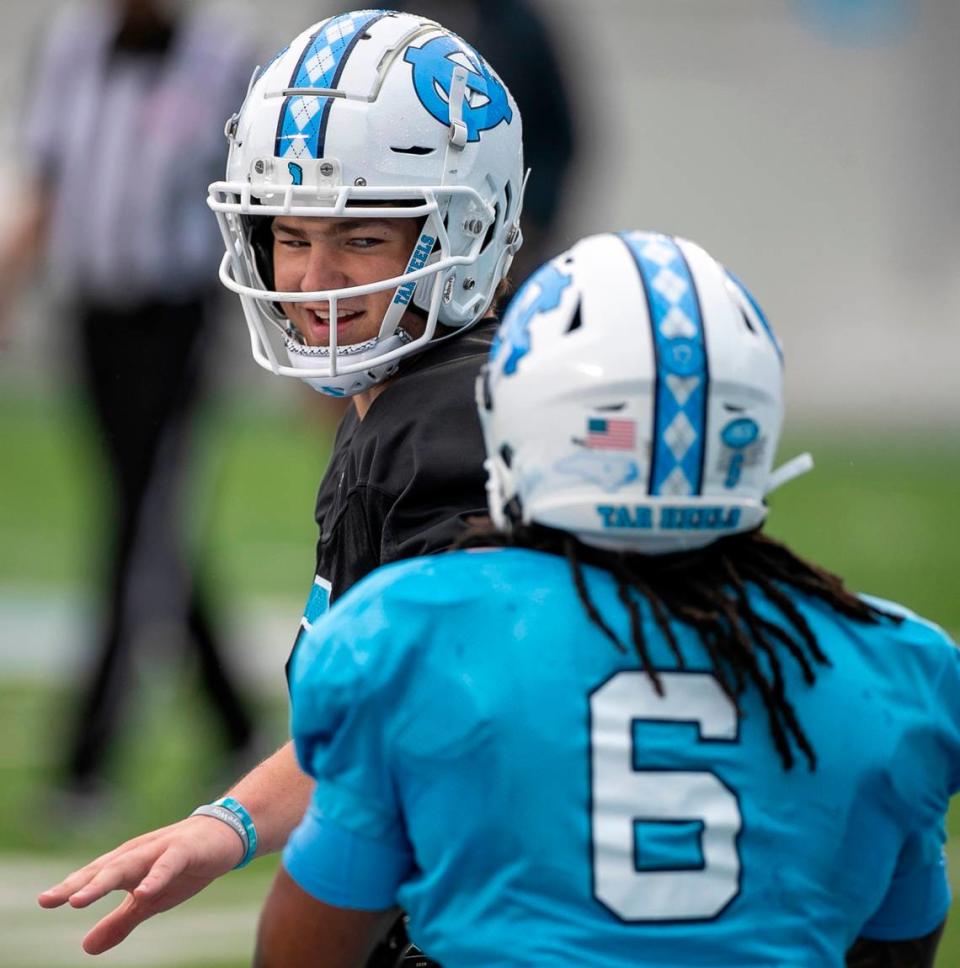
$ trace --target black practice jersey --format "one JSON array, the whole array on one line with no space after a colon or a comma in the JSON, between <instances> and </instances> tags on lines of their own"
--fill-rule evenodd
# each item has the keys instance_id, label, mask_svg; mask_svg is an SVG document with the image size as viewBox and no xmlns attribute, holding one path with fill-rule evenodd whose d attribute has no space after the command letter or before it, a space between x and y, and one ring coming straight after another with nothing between
<instances>
[{"instance_id":1,"label":"black practice jersey","mask_svg":"<svg viewBox=\"0 0 960 968\"><path fill-rule=\"evenodd\" d=\"M400 559L436 553L449 548L462 533L468 518L487 514L484 463L485 453L475 401L475 380L487 357L498 321L490 320L407 361L372 404L361 422L352 406L339 425L329 466L319 488L315 516L321 532L317 547L316 574L332 602L377 566Z\"/></svg>"},{"instance_id":2,"label":"black practice jersey","mask_svg":"<svg viewBox=\"0 0 960 968\"><path fill-rule=\"evenodd\" d=\"M317 495L316 518L320 531L317 547L315 581L301 625L301 636L334 600L374 569L395 560L436 553L450 548L463 532L469 518L487 514L484 462L486 456L475 401L475 384L480 368L487 358L498 321L492 319L405 362L371 405L362 421L351 406L338 427L331 459ZM367 966L395 965L401 956L405 965L434 965L406 943L402 921L395 925L388 943L380 947Z\"/></svg>"}]
</instances>

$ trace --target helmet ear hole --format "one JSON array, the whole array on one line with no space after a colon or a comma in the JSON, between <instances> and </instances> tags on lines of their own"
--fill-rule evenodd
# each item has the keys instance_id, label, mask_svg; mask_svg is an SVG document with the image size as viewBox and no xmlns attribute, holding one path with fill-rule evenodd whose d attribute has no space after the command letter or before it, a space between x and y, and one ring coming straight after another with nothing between
<instances>
[{"instance_id":1,"label":"helmet ear hole","mask_svg":"<svg viewBox=\"0 0 960 968\"><path fill-rule=\"evenodd\" d=\"M251 249L253 253L257 270L266 288L270 290L275 290L275 284L273 266L273 237L272 228L273 218L264 216L245 216L244 221L248 222L248 236Z\"/></svg>"}]
</instances>

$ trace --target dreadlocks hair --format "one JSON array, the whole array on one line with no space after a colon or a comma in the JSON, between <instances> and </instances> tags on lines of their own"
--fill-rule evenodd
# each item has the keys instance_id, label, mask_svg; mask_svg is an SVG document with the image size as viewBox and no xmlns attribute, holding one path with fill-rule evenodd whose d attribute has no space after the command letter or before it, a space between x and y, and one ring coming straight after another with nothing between
<instances>
[{"instance_id":1,"label":"dreadlocks hair","mask_svg":"<svg viewBox=\"0 0 960 968\"><path fill-rule=\"evenodd\" d=\"M816 681L817 667L832 664L786 589L792 589L819 599L847 618L866 623L901 620L876 608L849 592L839 577L800 558L783 545L757 531L723 538L700 550L670 555L649 556L608 551L587 546L568 533L533 524L520 526L508 534L477 525L460 540L458 547L522 547L558 555L567 559L579 599L592 622L620 653L631 651L607 623L590 597L582 566L594 565L609 571L616 580L618 596L629 616L633 651L659 696L664 694L660 674L651 661L638 601L644 599L679 668L688 667L671 626L671 618L697 631L720 686L740 713L740 698L750 684L758 690L765 709L774 745L786 771L795 764L794 746L803 754L811 771L816 770L816 754L785 691L782 659L787 657L798 665L808 686ZM746 587L754 584L781 615L779 621L767 620L752 608Z\"/></svg>"}]
</instances>

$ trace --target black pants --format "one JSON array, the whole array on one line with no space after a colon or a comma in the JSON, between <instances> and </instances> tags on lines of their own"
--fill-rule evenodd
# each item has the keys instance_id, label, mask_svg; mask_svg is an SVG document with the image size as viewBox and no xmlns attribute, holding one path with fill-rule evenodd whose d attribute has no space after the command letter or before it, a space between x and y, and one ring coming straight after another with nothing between
<instances>
[{"instance_id":1,"label":"black pants","mask_svg":"<svg viewBox=\"0 0 960 968\"><path fill-rule=\"evenodd\" d=\"M173 647L184 641L196 652L202 684L221 723L226 746L240 750L251 740L251 719L223 665L215 634L184 547L181 499L188 432L198 396L200 353L206 334L207 311L203 299L186 304L146 304L124 311L89 305L80 312L80 348L83 376L105 453L110 494L107 520L110 526L103 627L93 672L79 705L67 767L67 781L77 787L89 786L102 773L110 741L132 686L134 644L149 627L171 636Z\"/></svg>"}]
</instances>

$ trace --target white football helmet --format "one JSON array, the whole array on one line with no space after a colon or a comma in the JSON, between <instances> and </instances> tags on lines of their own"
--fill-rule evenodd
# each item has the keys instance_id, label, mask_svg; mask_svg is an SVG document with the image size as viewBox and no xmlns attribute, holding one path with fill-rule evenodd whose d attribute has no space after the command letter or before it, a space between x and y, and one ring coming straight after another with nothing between
<instances>
[{"instance_id":1,"label":"white football helmet","mask_svg":"<svg viewBox=\"0 0 960 968\"><path fill-rule=\"evenodd\" d=\"M227 246L219 276L226 287L240 295L256 362L276 373L301 377L321 391L337 396L359 393L391 375L402 357L424 349L441 324L459 331L485 315L521 241L519 222L524 182L520 114L504 84L472 47L434 22L413 15L366 9L336 16L307 29L254 77L242 108L226 125L230 147L225 181L211 184L207 202L216 214ZM405 272L372 284L312 292L278 292L273 289L269 219L281 215L424 220ZM396 290L375 339L356 345L336 345L337 301L382 290ZM280 302L328 301L331 319L329 346L309 347L280 310ZM401 317L413 306L426 317L425 333L413 340L400 326Z\"/></svg>"},{"instance_id":2,"label":"white football helmet","mask_svg":"<svg viewBox=\"0 0 960 968\"><path fill-rule=\"evenodd\" d=\"M591 236L541 267L512 299L478 385L478 403L487 451L488 495L492 522L502 530L532 522L571 532L587 545L652 555L700 548L723 536L756 528L766 518L765 494L813 465L807 454L770 474L782 422L782 356L779 344L757 303L739 281L695 243L662 235L634 232Z\"/></svg>"}]
</instances>

